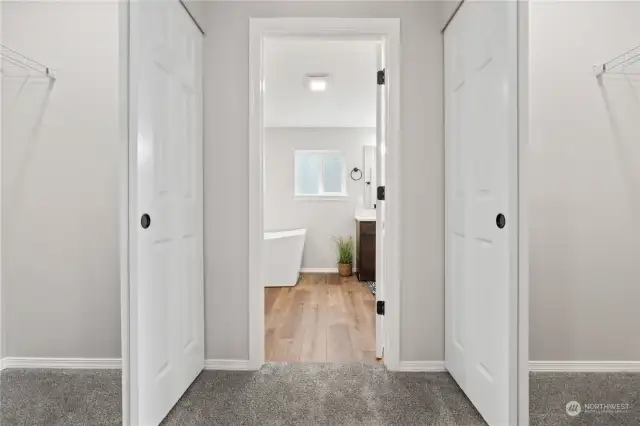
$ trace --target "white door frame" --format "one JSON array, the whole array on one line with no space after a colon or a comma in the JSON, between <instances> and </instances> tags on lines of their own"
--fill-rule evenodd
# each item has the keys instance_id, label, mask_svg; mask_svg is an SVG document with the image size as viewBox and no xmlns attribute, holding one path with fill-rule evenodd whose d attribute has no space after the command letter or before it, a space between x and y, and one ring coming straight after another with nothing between
<instances>
[{"instance_id":1,"label":"white door frame","mask_svg":"<svg viewBox=\"0 0 640 426\"><path fill-rule=\"evenodd\" d=\"M375 187L386 185L385 176L385 163L386 147L385 134L387 115L385 86L376 86L376 135L375 158L376 167L375 176ZM386 205L377 200L377 188L376 190L376 217L375 256L376 272L375 276L376 286L375 297L377 310L377 301L385 301L384 264L385 247L384 242ZM384 320L384 316L375 314L375 355L377 359L384 359L384 351L385 347L384 336L385 327ZM381 43L376 46L376 60L378 72L384 72L385 66L385 61L383 47Z\"/></svg>"},{"instance_id":2,"label":"white door frame","mask_svg":"<svg viewBox=\"0 0 640 426\"><path fill-rule=\"evenodd\" d=\"M400 220L401 204L400 133L400 20L396 18L250 18L249 128L249 271L249 369L256 370L262 366L265 360L264 280L261 265L264 227L263 126L263 44L265 37L276 37L382 40L384 45L386 62L386 84L388 108L386 168L387 172L386 193L385 278L385 351L384 362L389 370L397 370L399 366L400 334L400 303L401 279L400 268L401 250Z\"/></svg>"},{"instance_id":3,"label":"white door frame","mask_svg":"<svg viewBox=\"0 0 640 426\"><path fill-rule=\"evenodd\" d=\"M119 134L120 138L118 154L119 174L119 250L120 272L121 323L122 391L122 412L123 426L131 426L131 411L130 396L131 392L130 373L130 300L129 293L130 289L129 274L129 211L130 207L129 198L129 141L130 137L129 118L129 65L130 61L129 48L129 1L118 2L118 24L119 42L118 46L119 68L118 96L119 100Z\"/></svg>"},{"instance_id":4,"label":"white door frame","mask_svg":"<svg viewBox=\"0 0 640 426\"><path fill-rule=\"evenodd\" d=\"M3 311L2 307L3 303L2 296L2 289L3 285L2 276L2 204L2 198L0 195L0 373L3 369L4 359L3 346L4 336L4 331L2 327L2 323ZM0 189L2 182L1 176L2 174L2 158L1 154L2 150L2 112L0 106ZM2 23L2 8L0 4L0 42L2 42L2 32L3 28ZM0 78L0 99L2 99L2 78Z\"/></svg>"},{"instance_id":5,"label":"white door frame","mask_svg":"<svg viewBox=\"0 0 640 426\"><path fill-rule=\"evenodd\" d=\"M517 394L513 395L517 398L517 411L514 415L514 424L525 426L529 425L529 267L529 233L528 200L529 171L528 158L530 136L529 135L529 24L530 0L517 0L517 28L513 28L512 32L518 35L515 41L518 53L517 64L517 88L518 154L517 158L518 168L518 182L517 213L518 229L517 233L518 249L517 295L512 302L512 321L516 324L517 336L517 345L512 348L512 352L517 360L517 364L511 374L512 385L517 389ZM461 0L443 27L442 32L443 54L444 56L444 33L447 27L465 1ZM448 243L449 233L445 238L445 254ZM445 213L445 228L448 228L448 219ZM448 190L445 188L445 197L448 197ZM448 206L448 198L445 198L445 206ZM445 90L443 86L443 106ZM443 60L443 70L445 65Z\"/></svg>"},{"instance_id":6,"label":"white door frame","mask_svg":"<svg viewBox=\"0 0 640 426\"><path fill-rule=\"evenodd\" d=\"M522 426L529 425L529 398L530 393L529 374L529 264L530 260L529 249L529 205L528 201L529 193L529 146L530 138L529 115L529 28L530 0L518 0L517 5L517 20L518 80L517 84L518 90L518 206L518 246L519 250L518 267L518 292L517 299L518 341L517 355L518 363L516 372L518 393L518 410L517 425Z\"/></svg>"}]
</instances>

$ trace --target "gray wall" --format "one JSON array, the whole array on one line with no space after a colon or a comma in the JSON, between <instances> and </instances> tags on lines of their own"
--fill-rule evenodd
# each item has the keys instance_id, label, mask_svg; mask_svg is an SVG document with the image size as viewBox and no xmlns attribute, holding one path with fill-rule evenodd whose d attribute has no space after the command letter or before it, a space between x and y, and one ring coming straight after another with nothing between
<instances>
[{"instance_id":1,"label":"gray wall","mask_svg":"<svg viewBox=\"0 0 640 426\"><path fill-rule=\"evenodd\" d=\"M640 101L640 76L606 76L601 87L592 72L592 64L608 60L640 44L640 2L534 2L531 11L531 97L530 274L530 359L535 360L640 360Z\"/></svg>"},{"instance_id":2,"label":"gray wall","mask_svg":"<svg viewBox=\"0 0 640 426\"><path fill-rule=\"evenodd\" d=\"M403 52L401 82L403 190L402 237L403 241L401 315L401 360L442 360L444 355L443 280L443 216L442 45L440 33L440 5L432 2L325 2L207 2L207 37L205 41L205 197L206 357L218 359L248 359L248 249L248 181L249 51L249 17L315 16L388 17L401 18Z\"/></svg>"},{"instance_id":3,"label":"gray wall","mask_svg":"<svg viewBox=\"0 0 640 426\"><path fill-rule=\"evenodd\" d=\"M441 8L440 15L440 25L442 29L450 19L453 14L458 7L462 0L444 0L439 2Z\"/></svg>"},{"instance_id":4,"label":"gray wall","mask_svg":"<svg viewBox=\"0 0 640 426\"><path fill-rule=\"evenodd\" d=\"M354 215L357 208L362 208L365 188L365 180L353 181L347 173L347 198L336 200L294 199L294 164L295 150L336 150L344 153L346 170L352 170L354 166L363 169L363 146L376 146L376 128L266 128L265 133L265 180L264 217L265 231L301 228L307 228L303 261L303 268L337 268L337 257L333 236L350 236L355 239L356 225Z\"/></svg>"},{"instance_id":5,"label":"gray wall","mask_svg":"<svg viewBox=\"0 0 640 426\"><path fill-rule=\"evenodd\" d=\"M184 4L193 18L202 29L206 32L206 2L199 0L182 0Z\"/></svg>"},{"instance_id":6,"label":"gray wall","mask_svg":"<svg viewBox=\"0 0 640 426\"><path fill-rule=\"evenodd\" d=\"M116 2L47 2L2 2L3 43L55 68L58 74L55 84L49 89L46 80L31 78L19 93L22 80L4 76L2 103L2 246L3 324L6 340L4 355L26 357L120 357L120 317L118 245L118 180L117 169L118 119L118 11Z\"/></svg>"}]
</instances>

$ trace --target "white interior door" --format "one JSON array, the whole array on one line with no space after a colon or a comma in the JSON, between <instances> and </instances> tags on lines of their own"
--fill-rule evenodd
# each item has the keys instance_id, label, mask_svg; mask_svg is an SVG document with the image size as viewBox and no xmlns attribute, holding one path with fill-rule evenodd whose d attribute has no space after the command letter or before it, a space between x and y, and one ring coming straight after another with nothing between
<instances>
[{"instance_id":1,"label":"white interior door","mask_svg":"<svg viewBox=\"0 0 640 426\"><path fill-rule=\"evenodd\" d=\"M385 175L386 149L386 86L378 84L377 88L376 115L376 128L377 132L376 151L376 167L375 178L377 187L385 186L386 182ZM384 240L385 234L385 201L375 200L376 210L376 302L385 300ZM384 315L376 314L376 357L379 359L383 357L384 349ZM383 46L380 44L377 49L378 62L378 70L384 70Z\"/></svg>"},{"instance_id":2,"label":"white interior door","mask_svg":"<svg viewBox=\"0 0 640 426\"><path fill-rule=\"evenodd\" d=\"M465 393L490 425L517 425L517 263L518 259L517 162L517 9L514 1L489 2L466 0L444 33L445 53L446 192L446 366Z\"/></svg>"},{"instance_id":3,"label":"white interior door","mask_svg":"<svg viewBox=\"0 0 640 426\"><path fill-rule=\"evenodd\" d=\"M178 0L165 1L139 0L130 2L130 124L131 128L130 175L130 295L130 404L132 425L158 425L204 367L203 246L202 85L202 35Z\"/></svg>"}]
</instances>

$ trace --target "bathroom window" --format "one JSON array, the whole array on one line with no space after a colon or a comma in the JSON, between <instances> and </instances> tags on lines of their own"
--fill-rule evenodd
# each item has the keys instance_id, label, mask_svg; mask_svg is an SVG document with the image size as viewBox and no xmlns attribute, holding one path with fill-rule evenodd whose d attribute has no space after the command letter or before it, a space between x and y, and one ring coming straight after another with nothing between
<instances>
[{"instance_id":1,"label":"bathroom window","mask_svg":"<svg viewBox=\"0 0 640 426\"><path fill-rule=\"evenodd\" d=\"M346 178L345 161L343 153L336 151L319 151L297 150L295 153L295 197L321 197L325 198L342 197L346 197Z\"/></svg>"}]
</instances>

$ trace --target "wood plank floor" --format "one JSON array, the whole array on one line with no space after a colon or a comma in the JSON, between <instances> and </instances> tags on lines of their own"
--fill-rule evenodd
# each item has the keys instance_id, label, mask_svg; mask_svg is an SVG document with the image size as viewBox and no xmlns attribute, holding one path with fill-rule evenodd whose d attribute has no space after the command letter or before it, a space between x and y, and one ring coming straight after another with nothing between
<instances>
[{"instance_id":1,"label":"wood plank floor","mask_svg":"<svg viewBox=\"0 0 640 426\"><path fill-rule=\"evenodd\" d=\"M342 278L335 274L303 274L299 283L293 287L273 287L265 288L266 358L267 362L287 362L291 363L320 362L342 363L359 362L373 364L378 362L375 357L375 297L364 283L360 283L355 276Z\"/></svg>"}]
</instances>

